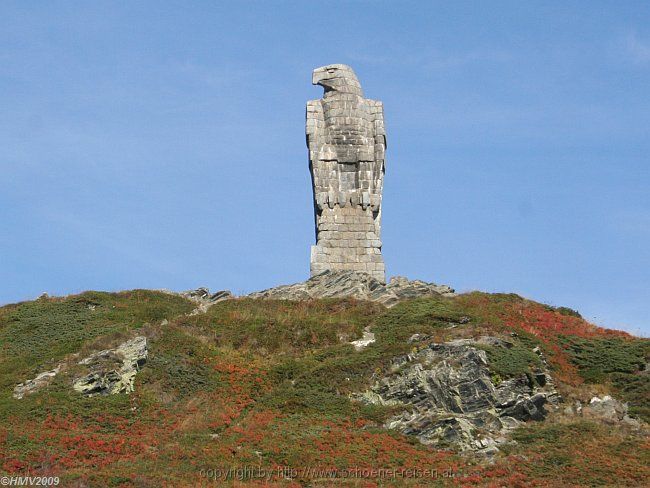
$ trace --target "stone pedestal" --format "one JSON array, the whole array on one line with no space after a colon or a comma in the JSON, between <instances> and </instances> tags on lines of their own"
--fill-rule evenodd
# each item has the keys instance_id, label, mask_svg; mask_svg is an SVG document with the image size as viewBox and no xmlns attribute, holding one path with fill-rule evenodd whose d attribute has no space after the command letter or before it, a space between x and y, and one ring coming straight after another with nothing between
<instances>
[{"instance_id":1,"label":"stone pedestal","mask_svg":"<svg viewBox=\"0 0 650 488\"><path fill-rule=\"evenodd\" d=\"M311 275L313 276L327 270L346 270L364 272L381 282L385 282L385 267L381 253L381 242L377 233L371 207L364 209L360 206L343 208L337 207L333 209L327 208L323 209L317 225L318 243L311 248Z\"/></svg>"}]
</instances>

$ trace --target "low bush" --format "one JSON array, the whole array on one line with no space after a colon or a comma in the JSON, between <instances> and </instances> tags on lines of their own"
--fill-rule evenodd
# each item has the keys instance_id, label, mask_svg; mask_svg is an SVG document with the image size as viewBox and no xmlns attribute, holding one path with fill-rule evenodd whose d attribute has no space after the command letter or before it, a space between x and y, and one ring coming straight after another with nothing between
<instances>
[{"instance_id":1,"label":"low bush","mask_svg":"<svg viewBox=\"0 0 650 488\"><path fill-rule=\"evenodd\" d=\"M539 356L528 347L517 343L511 347L491 346L480 346L487 351L489 370L503 379L518 376L525 374L531 378L534 370L541 367L541 362Z\"/></svg>"},{"instance_id":2,"label":"low bush","mask_svg":"<svg viewBox=\"0 0 650 488\"><path fill-rule=\"evenodd\" d=\"M600 338L588 339L572 336L561 336L560 341L568 353L572 362L577 366L580 373L587 382L592 383L606 381L608 373L633 373L645 367L646 358L650 353L650 340L615 338Z\"/></svg>"}]
</instances>

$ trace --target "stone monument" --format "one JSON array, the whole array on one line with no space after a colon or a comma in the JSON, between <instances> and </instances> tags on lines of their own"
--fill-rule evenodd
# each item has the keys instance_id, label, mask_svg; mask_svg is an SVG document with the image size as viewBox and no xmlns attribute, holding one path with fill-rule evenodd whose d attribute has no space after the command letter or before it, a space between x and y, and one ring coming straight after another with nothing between
<instances>
[{"instance_id":1,"label":"stone monument","mask_svg":"<svg viewBox=\"0 0 650 488\"><path fill-rule=\"evenodd\" d=\"M350 270L366 273L385 284L385 267L381 253L382 244L380 238L382 192L384 173L384 157L386 145L382 102L364 98L360 84L353 70L348 65L335 64L314 69L312 83L324 87L323 99L307 101L306 114L306 137L309 154L313 191L316 243L311 249L311 277L326 270Z\"/></svg>"}]
</instances>

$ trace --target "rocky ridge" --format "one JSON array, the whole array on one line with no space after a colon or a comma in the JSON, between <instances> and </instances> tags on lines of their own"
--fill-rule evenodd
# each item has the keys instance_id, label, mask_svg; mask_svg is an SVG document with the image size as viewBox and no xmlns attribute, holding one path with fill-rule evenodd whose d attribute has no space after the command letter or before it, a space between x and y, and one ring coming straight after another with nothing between
<instances>
[{"instance_id":1,"label":"rocky ridge","mask_svg":"<svg viewBox=\"0 0 650 488\"><path fill-rule=\"evenodd\" d=\"M403 300L437 294L449 296L454 295L454 290L447 285L439 285L418 280L412 280L402 277L394 277L385 285L366 273L351 271L337 271L327 270L303 282L289 285L284 285L252 293L246 296L247 298L266 299L303 300L318 298L342 298L347 297L378 302L388 307L392 306Z\"/></svg>"},{"instance_id":2,"label":"rocky ridge","mask_svg":"<svg viewBox=\"0 0 650 488\"><path fill-rule=\"evenodd\" d=\"M456 294L452 288L446 285L440 285L419 280L411 280L400 276L392 277L386 285L366 273L347 270L327 270L303 282L279 286L255 292L239 297L234 295L228 290L223 290L212 293L208 288L202 287L192 290L176 293L197 303L197 308L189 314L193 315L204 313L211 306L223 300L238 298L289 300L295 301L326 298L352 298L377 302L389 308L403 300L434 295L452 296ZM160 291L171 293L165 290Z\"/></svg>"},{"instance_id":3,"label":"rocky ridge","mask_svg":"<svg viewBox=\"0 0 650 488\"><path fill-rule=\"evenodd\" d=\"M189 290L178 294L196 303L197 307L188 315L195 315L206 312L208 308L218 302L232 298L234 298L233 294L228 290L221 290L214 293L211 293L208 288L202 287L193 290Z\"/></svg>"}]
</instances>

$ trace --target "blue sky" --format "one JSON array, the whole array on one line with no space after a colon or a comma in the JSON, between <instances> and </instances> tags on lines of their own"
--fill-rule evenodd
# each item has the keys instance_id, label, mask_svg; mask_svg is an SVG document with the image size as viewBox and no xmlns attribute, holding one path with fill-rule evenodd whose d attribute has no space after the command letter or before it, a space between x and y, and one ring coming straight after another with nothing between
<instances>
[{"instance_id":1,"label":"blue sky","mask_svg":"<svg viewBox=\"0 0 650 488\"><path fill-rule=\"evenodd\" d=\"M349 63L357 72L367 97L384 100L388 142L382 237L388 273L444 283L461 290L512 291L539 301L576 308L594 323L650 336L650 4L646 1L606 2L360 2L3 2L0 10L0 304L29 299L45 291L59 295L94 289L166 288L180 290L203 286L241 293L307 278L313 233L310 184L304 135L305 100L321 97L322 89L311 85L311 69L329 63Z\"/></svg>"}]
</instances>

